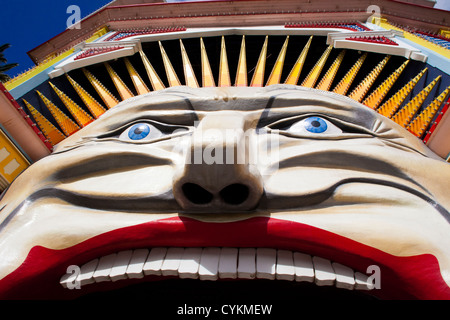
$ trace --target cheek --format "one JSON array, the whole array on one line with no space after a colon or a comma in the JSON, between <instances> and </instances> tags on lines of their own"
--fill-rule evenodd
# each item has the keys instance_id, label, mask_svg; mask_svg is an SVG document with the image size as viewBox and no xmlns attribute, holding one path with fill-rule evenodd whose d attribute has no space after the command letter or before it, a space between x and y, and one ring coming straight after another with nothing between
<instances>
[{"instance_id":1,"label":"cheek","mask_svg":"<svg viewBox=\"0 0 450 320\"><path fill-rule=\"evenodd\" d=\"M99 196L122 197L127 196L131 197L140 196L151 196L161 194L166 192L172 188L172 178L174 174L174 167L169 165L155 166L123 171L117 170L93 177L88 177L77 180L73 182L61 184L61 187L66 190L78 193Z\"/></svg>"},{"instance_id":2,"label":"cheek","mask_svg":"<svg viewBox=\"0 0 450 320\"><path fill-rule=\"evenodd\" d=\"M325 190L347 179L362 178L378 179L414 186L410 179L405 179L404 167L406 163L400 154L405 153L394 148L389 148L377 139L373 138L334 140L314 139L299 139L291 137L278 136L279 141L274 144L275 139L260 144L258 152L258 168L264 178L264 187L267 193L292 195L291 194L306 195ZM272 143L272 148L266 148Z\"/></svg>"}]
</instances>

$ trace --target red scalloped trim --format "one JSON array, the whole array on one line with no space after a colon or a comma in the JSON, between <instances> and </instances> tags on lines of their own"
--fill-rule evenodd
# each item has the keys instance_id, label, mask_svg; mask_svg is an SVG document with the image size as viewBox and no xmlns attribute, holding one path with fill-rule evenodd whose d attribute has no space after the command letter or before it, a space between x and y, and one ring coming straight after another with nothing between
<instances>
[{"instance_id":1,"label":"red scalloped trim","mask_svg":"<svg viewBox=\"0 0 450 320\"><path fill-rule=\"evenodd\" d=\"M357 41L372 43L390 45L394 45L398 46L398 43L395 42L383 36L356 36L354 37L347 37L346 40Z\"/></svg>"},{"instance_id":2,"label":"red scalloped trim","mask_svg":"<svg viewBox=\"0 0 450 320\"><path fill-rule=\"evenodd\" d=\"M184 27L170 27L168 28L163 28L144 30L128 30L118 31L106 39L104 40L107 41L117 41L130 37L139 35L156 34L162 33L177 32L184 31L188 30ZM118 35L121 33L133 33L131 34L119 37L115 39L114 38Z\"/></svg>"},{"instance_id":3,"label":"red scalloped trim","mask_svg":"<svg viewBox=\"0 0 450 320\"><path fill-rule=\"evenodd\" d=\"M353 22L349 23L328 23L324 22L326 23L293 23L287 24L286 23L285 28L339 28L354 31L358 31L353 28L349 27L345 26L347 25L354 25L366 31L372 30L363 25L362 24Z\"/></svg>"},{"instance_id":4,"label":"red scalloped trim","mask_svg":"<svg viewBox=\"0 0 450 320\"><path fill-rule=\"evenodd\" d=\"M77 60L85 58L94 56L105 53L110 52L121 49L125 48L121 46L114 46L116 47L97 48L91 48L86 50L75 57L74 60Z\"/></svg>"}]
</instances>

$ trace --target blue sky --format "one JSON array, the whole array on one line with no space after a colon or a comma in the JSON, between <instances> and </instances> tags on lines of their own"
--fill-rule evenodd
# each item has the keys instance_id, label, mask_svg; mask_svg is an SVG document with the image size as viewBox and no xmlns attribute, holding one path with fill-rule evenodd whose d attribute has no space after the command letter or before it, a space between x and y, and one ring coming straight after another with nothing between
<instances>
[{"instance_id":1,"label":"blue sky","mask_svg":"<svg viewBox=\"0 0 450 320\"><path fill-rule=\"evenodd\" d=\"M71 14L67 12L67 8L71 5L77 5L80 7L81 17L85 17L112 0L40 0L36 1L24 0L2 0L0 15L0 44L10 43L11 47L3 52L10 63L17 62L19 66L10 70L8 74L13 76L35 65L27 54L28 51L38 46L66 29L66 23Z\"/></svg>"},{"instance_id":2,"label":"blue sky","mask_svg":"<svg viewBox=\"0 0 450 320\"><path fill-rule=\"evenodd\" d=\"M84 17L88 15L111 1L112 0L38 0L34 1L26 0L2 0L2 4L0 12L0 44L9 43L13 45L3 53L10 63L15 62L19 63L18 67L11 69L8 73L11 77L28 69L34 65L30 58L28 57L27 52L32 49L65 30L67 21L71 14L67 12L67 8L71 5L79 5L81 12L81 16ZM437 4L435 7L443 9L450 10L450 0L437 0Z\"/></svg>"}]
</instances>

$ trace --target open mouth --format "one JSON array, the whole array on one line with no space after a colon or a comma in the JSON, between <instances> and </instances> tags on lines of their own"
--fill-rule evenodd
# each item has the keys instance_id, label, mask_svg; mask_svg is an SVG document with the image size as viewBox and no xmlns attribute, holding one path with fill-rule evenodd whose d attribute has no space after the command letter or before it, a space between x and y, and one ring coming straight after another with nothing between
<instances>
[{"instance_id":1,"label":"open mouth","mask_svg":"<svg viewBox=\"0 0 450 320\"><path fill-rule=\"evenodd\" d=\"M393 299L447 299L450 295L450 290L441 276L437 259L432 254L404 257L398 257L330 232L301 223L266 217L255 217L240 221L224 223L201 222L188 217L172 217L114 230L89 239L65 249L55 250L37 246L32 248L23 264L16 270L0 281L0 296L11 299L20 298L40 299L45 298L70 299L95 293L109 292L121 288L132 288L140 285L162 287L175 281L181 285L189 280L189 287L204 288L211 285L224 286L231 282L240 283L250 283L255 290L260 291L259 283L264 282L279 286L289 285L294 291L300 287L307 290L314 290L332 287L338 291L366 293L378 298ZM371 278L370 265L379 271L378 278ZM77 272L70 271L69 266L80 266ZM78 280L80 289L74 288Z\"/></svg>"}]
</instances>

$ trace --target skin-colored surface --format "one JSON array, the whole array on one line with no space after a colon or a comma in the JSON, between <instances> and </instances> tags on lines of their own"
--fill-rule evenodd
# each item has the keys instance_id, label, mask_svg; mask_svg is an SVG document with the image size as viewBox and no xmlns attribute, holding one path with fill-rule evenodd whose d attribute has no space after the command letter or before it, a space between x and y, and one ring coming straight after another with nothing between
<instances>
[{"instance_id":1,"label":"skin-colored surface","mask_svg":"<svg viewBox=\"0 0 450 320\"><path fill-rule=\"evenodd\" d=\"M437 259L443 281L450 287L450 226L448 186L450 166L429 150L423 143L401 127L370 109L348 98L327 92L288 85L277 85L264 88L200 88L175 87L126 100L104 114L97 120L60 143L51 155L32 165L13 184L0 202L0 281L19 267L35 245L51 249L64 249L110 231L167 218L184 217L203 222L224 224L256 217L265 217L296 222L332 233L397 257L431 254ZM246 185L249 193L237 205L220 196L224 188L234 184ZM331 133L313 133L302 129L303 120L312 115L326 120ZM183 188L184 183L197 184L210 193L211 201L192 202ZM153 125L148 140L129 140L127 133L130 126L143 122Z\"/></svg>"}]
</instances>

